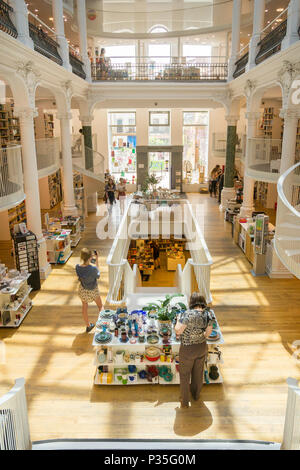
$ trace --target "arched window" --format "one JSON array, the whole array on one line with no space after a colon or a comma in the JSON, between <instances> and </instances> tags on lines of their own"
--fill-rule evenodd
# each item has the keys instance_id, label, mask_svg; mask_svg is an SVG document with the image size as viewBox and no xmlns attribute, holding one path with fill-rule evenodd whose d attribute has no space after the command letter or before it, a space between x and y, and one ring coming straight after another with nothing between
<instances>
[{"instance_id":1,"label":"arched window","mask_svg":"<svg viewBox=\"0 0 300 470\"><path fill-rule=\"evenodd\" d=\"M164 33L168 32L168 29L163 25L156 25L152 26L149 30L149 33Z\"/></svg>"}]
</instances>

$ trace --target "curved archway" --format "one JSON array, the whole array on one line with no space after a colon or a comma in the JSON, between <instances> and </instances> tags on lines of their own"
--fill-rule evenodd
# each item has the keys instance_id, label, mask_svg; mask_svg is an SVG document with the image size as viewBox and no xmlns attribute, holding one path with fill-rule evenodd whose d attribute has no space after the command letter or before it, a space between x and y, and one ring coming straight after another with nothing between
<instances>
[{"instance_id":1,"label":"curved archway","mask_svg":"<svg viewBox=\"0 0 300 470\"><path fill-rule=\"evenodd\" d=\"M159 24L152 26L148 31L148 33L154 34L157 33L165 33L169 32L168 28L164 25L160 24Z\"/></svg>"}]
</instances>

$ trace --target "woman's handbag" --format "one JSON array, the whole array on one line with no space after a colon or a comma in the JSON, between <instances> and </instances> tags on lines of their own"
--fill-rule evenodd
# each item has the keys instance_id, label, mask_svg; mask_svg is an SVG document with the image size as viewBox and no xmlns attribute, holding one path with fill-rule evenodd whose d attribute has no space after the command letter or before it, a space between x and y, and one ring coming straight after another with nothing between
<instances>
[{"instance_id":1,"label":"woman's handbag","mask_svg":"<svg viewBox=\"0 0 300 470\"><path fill-rule=\"evenodd\" d=\"M103 198L104 203L106 204L107 202L107 194L105 191Z\"/></svg>"}]
</instances>

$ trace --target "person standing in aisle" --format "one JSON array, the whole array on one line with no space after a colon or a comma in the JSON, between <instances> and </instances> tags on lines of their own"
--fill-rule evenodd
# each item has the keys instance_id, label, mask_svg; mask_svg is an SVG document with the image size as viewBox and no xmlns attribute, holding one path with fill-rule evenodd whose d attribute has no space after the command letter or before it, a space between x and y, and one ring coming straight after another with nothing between
<instances>
[{"instance_id":1,"label":"person standing in aisle","mask_svg":"<svg viewBox=\"0 0 300 470\"><path fill-rule=\"evenodd\" d=\"M117 186L118 196L117 196L120 203L120 211L121 215L123 215L125 206L126 196L126 183L125 179L122 178L121 177Z\"/></svg>"},{"instance_id":2,"label":"person standing in aisle","mask_svg":"<svg viewBox=\"0 0 300 470\"><path fill-rule=\"evenodd\" d=\"M115 196L116 186L112 178L109 178L108 182L105 186L105 192L108 206L108 210L109 214L111 214L113 205L115 201Z\"/></svg>"},{"instance_id":3,"label":"person standing in aisle","mask_svg":"<svg viewBox=\"0 0 300 470\"><path fill-rule=\"evenodd\" d=\"M97 280L99 279L100 275L98 260L98 254L95 250L93 255L91 250L87 248L83 248L81 251L80 258L82 262L81 264L77 264L75 269L80 283L78 290L78 294L82 302L82 313L84 321L86 325L86 333L90 332L94 327L94 323L89 323L88 312L88 303L95 302L100 310L102 310L103 306L98 287Z\"/></svg>"},{"instance_id":4,"label":"person standing in aisle","mask_svg":"<svg viewBox=\"0 0 300 470\"><path fill-rule=\"evenodd\" d=\"M219 205L221 202L221 195L224 185L224 169L220 175L219 174L218 181L218 199Z\"/></svg>"},{"instance_id":5,"label":"person standing in aisle","mask_svg":"<svg viewBox=\"0 0 300 470\"><path fill-rule=\"evenodd\" d=\"M155 269L159 269L160 267L160 252L159 247L156 241L152 241L153 253L154 263L154 267Z\"/></svg>"},{"instance_id":6,"label":"person standing in aisle","mask_svg":"<svg viewBox=\"0 0 300 470\"><path fill-rule=\"evenodd\" d=\"M203 384L203 379L204 365L208 350L206 340L210 335L212 331L213 319L209 311L204 297L195 291L190 298L189 309L178 316L175 328L176 335L180 337L179 362L180 387L181 395L180 399L181 403L181 408L189 408L190 392L193 398L196 402L199 398Z\"/></svg>"},{"instance_id":7,"label":"person standing in aisle","mask_svg":"<svg viewBox=\"0 0 300 470\"><path fill-rule=\"evenodd\" d=\"M211 172L210 179L210 194L211 198L213 193L216 198L217 192L217 184L219 175L221 171L220 166L221 165L216 165Z\"/></svg>"}]
</instances>

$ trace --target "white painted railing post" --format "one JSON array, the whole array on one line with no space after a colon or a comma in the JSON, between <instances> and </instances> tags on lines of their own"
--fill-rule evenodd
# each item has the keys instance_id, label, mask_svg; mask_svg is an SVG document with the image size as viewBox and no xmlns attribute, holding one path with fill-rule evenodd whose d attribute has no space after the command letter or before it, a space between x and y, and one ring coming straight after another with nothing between
<instances>
[{"instance_id":1,"label":"white painted railing post","mask_svg":"<svg viewBox=\"0 0 300 470\"><path fill-rule=\"evenodd\" d=\"M15 385L7 394L0 398L0 450L30 450L32 446L31 444L27 408L25 389L25 378L20 378L15 381Z\"/></svg>"},{"instance_id":2,"label":"white painted railing post","mask_svg":"<svg viewBox=\"0 0 300 470\"><path fill-rule=\"evenodd\" d=\"M281 447L282 450L300 450L300 389L298 385L298 380L291 378L287 378L288 390L288 394L285 421L283 437L283 441Z\"/></svg>"}]
</instances>

